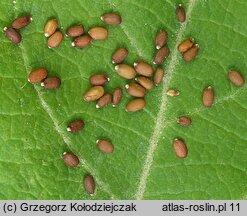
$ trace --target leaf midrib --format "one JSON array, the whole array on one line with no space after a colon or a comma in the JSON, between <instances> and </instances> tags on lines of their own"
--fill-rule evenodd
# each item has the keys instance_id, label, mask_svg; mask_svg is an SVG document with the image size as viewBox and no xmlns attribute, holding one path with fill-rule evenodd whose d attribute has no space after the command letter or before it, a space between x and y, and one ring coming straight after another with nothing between
<instances>
[{"instance_id":1,"label":"leaf midrib","mask_svg":"<svg viewBox=\"0 0 247 216\"><path fill-rule=\"evenodd\" d=\"M173 74L175 70L176 65L178 61L178 54L177 47L181 40L186 29L187 24L190 19L191 13L195 4L195 0L190 0L188 5L187 12L186 17L187 15L186 22L182 23L177 35L175 46L171 52L171 58L166 71L167 73L163 79L162 92L161 104L160 105L159 111L156 118L156 122L153 133L150 139L150 143L145 162L144 163L137 191L134 197L138 200L142 199L146 189L146 186L151 167L153 163L154 154L161 136L161 131L163 130L167 123L165 121L165 116L167 104L168 97L166 93L169 87L170 82L172 79Z\"/></svg>"},{"instance_id":2,"label":"leaf midrib","mask_svg":"<svg viewBox=\"0 0 247 216\"><path fill-rule=\"evenodd\" d=\"M168 74L165 78L164 82L162 86L162 90L163 94L162 101L160 106L160 110L157 116L157 119L161 122L158 124L158 120L154 128L158 127L159 126L160 131L167 127L170 122L172 121L166 122L164 117L166 112L166 106L167 96L164 94L169 86L169 84L172 78L173 72L175 70L176 64L172 65L172 62L176 62L177 61L173 61L173 53L175 57L177 60L177 53L176 48L179 37L177 37L176 44L174 49L171 54L171 59L168 65L168 71L167 69ZM53 115L51 110L51 116L50 116L48 111L47 110L42 104L42 99L49 109L49 107L40 93L38 87L34 86L36 92L42 106L49 116L54 124L56 131L63 139L66 144L70 147L71 140L64 134L63 129L58 126L59 131L56 129L56 125L58 122L57 120L52 118L53 116L55 119L55 115ZM148 174L146 180L144 181L145 185L144 187L145 187L139 199L142 199L145 192L147 181L153 161L153 156L156 149L159 141L160 139L160 133L158 133L159 136L156 141L157 141L154 147L152 155L152 160L148 170ZM29 73L30 65L29 67L28 59L24 46L20 45L22 57L24 62L24 65L26 69L26 72ZM244 89L238 90L232 94L221 99L214 104L216 104L234 97L238 92L246 90L246 88ZM98 182L97 173L96 175L97 181L104 191L105 191L114 199L113 197L117 198L108 190L107 185L105 189L104 184L104 182L102 186L102 184ZM192 114L195 114L201 112L205 110L202 106L198 108L193 110L188 113ZM92 173L92 171L90 165L89 167L85 164L83 164L82 167L84 166L86 170L87 170ZM155 129L152 136L150 140L150 147L154 141ZM145 169L145 165L144 163L142 174L140 178L140 182L142 178L143 172ZM164 113L160 115L160 111L163 110L162 108L164 108ZM195 0L191 0L189 4L190 6L191 2L195 2ZM151 148L151 146L147 152L147 156ZM138 190L135 196L138 197ZM138 47L137 49L136 47L137 52L139 51ZM158 125L161 125L160 124L164 126L162 127ZM183 34L183 32L182 31L181 38ZM160 118L160 116L163 117L164 118ZM83 159L80 160L84 161ZM165 97L166 99L163 98ZM139 185L140 188L140 183Z\"/></svg>"}]
</instances>

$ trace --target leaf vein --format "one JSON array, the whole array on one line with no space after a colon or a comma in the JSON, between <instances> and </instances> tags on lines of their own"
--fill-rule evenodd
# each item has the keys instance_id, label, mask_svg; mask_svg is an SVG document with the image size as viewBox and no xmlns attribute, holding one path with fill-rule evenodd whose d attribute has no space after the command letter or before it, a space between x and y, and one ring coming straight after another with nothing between
<instances>
[{"instance_id":1,"label":"leaf vein","mask_svg":"<svg viewBox=\"0 0 247 216\"><path fill-rule=\"evenodd\" d=\"M39 91L38 87L34 85L34 88L36 92L41 104L43 108L49 116L54 125L54 127L56 131L61 137L66 145L71 149L71 141L64 132L59 125L59 121L56 118L49 106L46 102L43 97ZM85 169L93 175L96 181L102 189L103 190L110 195L112 199L116 199L115 195L113 194L105 183L101 181L96 172L95 169L90 166L84 159L80 157L80 160L82 164L82 167ZM25 49L23 45L20 45L21 53L23 60L24 65L27 73L30 71L29 66L28 59L26 54Z\"/></svg>"},{"instance_id":2,"label":"leaf vein","mask_svg":"<svg viewBox=\"0 0 247 216\"><path fill-rule=\"evenodd\" d=\"M190 18L195 2L195 0L190 0L187 13L187 19L185 23L181 24L181 26L178 32L176 40L175 46L171 53L171 57L167 70L167 74L164 79L163 84L163 92L159 111L157 115L157 119L153 134L152 135L150 141L149 149L148 149L142 172L140 176L140 179L137 191L135 195L136 199L138 200L142 199L145 191L148 178L153 161L155 151L157 147L161 134L161 132L165 126L166 125L165 120L165 111L166 111L168 96L164 93L167 91L175 69L175 67L178 61L178 52L176 48L179 43L181 40L184 33L186 29L187 24Z\"/></svg>"}]
</instances>

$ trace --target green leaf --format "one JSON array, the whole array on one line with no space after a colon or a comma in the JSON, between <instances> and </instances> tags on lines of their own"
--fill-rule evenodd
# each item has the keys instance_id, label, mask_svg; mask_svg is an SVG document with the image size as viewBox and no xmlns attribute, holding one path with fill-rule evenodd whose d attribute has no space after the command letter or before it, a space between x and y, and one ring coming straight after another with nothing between
<instances>
[{"instance_id":1,"label":"green leaf","mask_svg":"<svg viewBox=\"0 0 247 216\"><path fill-rule=\"evenodd\" d=\"M236 68L247 78L246 52L247 36L246 14L247 4L245 0L231 0L227 1L213 0L192 0L184 1L188 21L181 25L176 18L175 9L180 0L150 1L145 0L83 1L48 0L18 1L1 0L0 27L9 26L14 18L23 14L31 14L34 22L20 31L23 39L20 45L14 45L1 33L0 51L1 120L0 153L0 199L247 199L247 135L246 131L247 115L246 85L239 88L234 86L227 79L227 72L232 68ZM89 85L88 78L95 72L106 72L112 80L105 87L109 93L117 86L124 88L127 81L117 75L111 62L111 56L116 48L123 46L130 50L126 63L131 64L140 59L151 63L155 52L154 37L161 28L168 31L168 46L172 52L162 67L167 71L163 83L149 91L145 98L147 105L145 109L136 113L125 113L125 105L132 98L125 93L123 101L115 108L95 109L95 103L87 103L81 99ZM71 39L66 37L59 47L48 50L43 32L44 25L51 16L58 19L62 32L73 23L82 23L87 31L94 26L105 26L109 31L109 38L105 41L95 41L92 46L84 49L77 49L71 46ZM29 72L38 67L46 67L50 75L58 75L62 81L61 89L45 91L41 86L28 83L27 78ZM179 42L191 36L201 46L195 61L188 63L183 61L176 48ZM107 26L100 20L100 16L107 11L116 11L122 16L123 22L119 27ZM188 148L188 157L184 159L176 158L172 148L172 140L177 137L183 138ZM203 108L201 100L202 90L209 85L215 89L216 95L214 105L210 108ZM97 138L107 138L116 146L113 155L105 155L95 147ZM83 179L86 174L93 174L98 189L92 198L83 191ZM72 151L80 157L81 165L75 168L68 168L61 159L64 151ZM85 128L77 134L71 134L66 131L67 124L75 118L82 118L85 122ZM176 122L178 115L189 115L192 119L192 125L188 127L180 127ZM178 89L181 93L179 97L169 97L164 93L170 88Z\"/></svg>"}]
</instances>

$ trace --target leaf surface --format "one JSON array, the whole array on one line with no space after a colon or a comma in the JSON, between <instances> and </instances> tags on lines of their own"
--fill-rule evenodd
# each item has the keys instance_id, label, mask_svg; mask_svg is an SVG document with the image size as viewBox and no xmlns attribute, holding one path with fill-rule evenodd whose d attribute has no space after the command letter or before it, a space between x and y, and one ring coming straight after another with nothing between
<instances>
[{"instance_id":1,"label":"leaf surface","mask_svg":"<svg viewBox=\"0 0 247 216\"><path fill-rule=\"evenodd\" d=\"M225 2L218 0L194 0L184 1L188 21L181 25L176 19L175 8L179 2L175 0L157 1L140 0L136 1L88 1L67 1L63 0L57 1L15 1L1 0L0 29L11 25L11 21L19 15L32 14L33 22L21 31L23 41L19 46L14 45L5 37L4 33L0 33L0 82L1 90L0 99L1 103L0 148L0 199L247 199L247 135L246 131L247 117L246 85L240 88L233 86L227 79L227 72L234 67L247 77L246 53L247 35L246 15L247 3L243 0L230 0ZM86 103L81 97L90 86L88 80L92 74L100 72L108 74L111 80L105 87L107 92L112 92L115 87L119 86L123 88L128 82L117 75L111 62L111 55L118 48L124 46L130 51L126 63L133 65L134 61L143 60L151 63L155 52L154 37L161 28L167 30L169 37L167 42L172 54L162 66L166 72L164 80L159 86L149 91L146 97L147 105L144 110L136 113L125 113L125 105L132 98L126 94L120 105L114 108L95 109L95 103ZM93 26L105 26L109 31L109 38L105 41L95 41L92 46L82 50L71 47L71 39L66 37L59 47L52 49L47 48L43 30L44 25L50 17L57 17L61 31L65 31L71 24L82 23L87 31ZM61 89L53 91L44 90L41 86L28 84L27 75L37 67L46 67L50 76L57 75L62 79ZM180 42L192 36L200 47L198 55L192 63L184 62L176 47ZM172 148L172 140L177 137L182 138L186 143L189 151L187 159L177 159ZM122 16L123 22L119 27L106 26L99 18L102 14L110 11L116 11ZM215 89L216 95L214 105L209 109L203 107L201 100L202 90L209 85ZM105 155L96 148L96 141L99 137L111 140L115 147L114 155ZM79 156L81 163L79 167L69 168L63 164L62 155L64 151L72 151ZM95 177L97 188L95 196L91 197L84 192L83 179L86 174L91 174ZM76 117L85 120L85 128L79 134L71 134L66 131L67 124ZM181 115L189 115L193 121L190 127L180 127L175 120ZM165 93L169 88L178 89L181 93L179 97L169 98Z\"/></svg>"}]
</instances>

